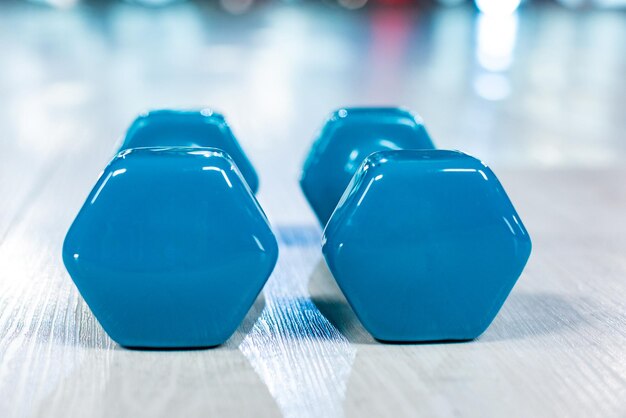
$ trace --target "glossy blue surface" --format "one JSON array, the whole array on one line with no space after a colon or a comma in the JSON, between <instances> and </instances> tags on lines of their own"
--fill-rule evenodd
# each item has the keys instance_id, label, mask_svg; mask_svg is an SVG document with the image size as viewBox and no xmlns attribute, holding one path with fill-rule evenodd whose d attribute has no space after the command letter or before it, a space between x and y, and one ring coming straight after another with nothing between
<instances>
[{"instance_id":1,"label":"glossy blue surface","mask_svg":"<svg viewBox=\"0 0 626 418\"><path fill-rule=\"evenodd\" d=\"M135 347L188 347L220 345L233 333L248 311L273 269L277 259L278 247L265 215L230 157L220 150L209 148L176 148L141 148L122 151L109 163L91 192L67 234L63 248L64 263L81 294L107 333L121 345Z\"/></svg>"},{"instance_id":2,"label":"glossy blue surface","mask_svg":"<svg viewBox=\"0 0 626 418\"><path fill-rule=\"evenodd\" d=\"M431 150L427 151L386 151L373 154L366 159L352 180L324 232L323 252L330 270L365 328L377 339L387 341L463 340L476 338L489 326L522 272L531 251L530 238L501 184L490 169L477 159L456 151Z\"/></svg>"},{"instance_id":3,"label":"glossy blue surface","mask_svg":"<svg viewBox=\"0 0 626 418\"><path fill-rule=\"evenodd\" d=\"M434 149L433 144L420 119L406 110L398 108L346 108L335 111L327 121L312 148L304 164L300 182L302 190L315 213L321 225L325 225L351 179L365 157L376 151L410 149Z\"/></svg>"},{"instance_id":4,"label":"glossy blue surface","mask_svg":"<svg viewBox=\"0 0 626 418\"><path fill-rule=\"evenodd\" d=\"M156 110L140 115L132 124L128 130L120 150L143 147L166 147L173 146L196 147L211 147L223 150L234 160L253 193L257 193L259 180L255 170L233 134L228 124L222 115L209 109L200 110Z\"/></svg>"}]
</instances>

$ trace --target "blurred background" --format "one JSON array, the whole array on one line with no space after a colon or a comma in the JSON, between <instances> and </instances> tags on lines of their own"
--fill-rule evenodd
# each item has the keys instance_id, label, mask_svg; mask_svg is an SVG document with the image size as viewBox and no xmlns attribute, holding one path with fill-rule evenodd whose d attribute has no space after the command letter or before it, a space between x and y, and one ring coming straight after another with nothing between
<instances>
[{"instance_id":1,"label":"blurred background","mask_svg":"<svg viewBox=\"0 0 626 418\"><path fill-rule=\"evenodd\" d=\"M145 0L111 1L63 0L14 0L0 2L0 153L16 157L3 159L0 175L11 175L11 161L45 169L61 160L70 165L76 158L93 160L93 172L86 173L90 185L114 151L115 144L138 112L149 108L209 106L224 113L261 176L262 195L269 189L280 189L285 199L300 195L297 185L300 168L312 140L329 112L341 106L370 105L403 105L420 114L438 146L472 153L496 168L505 166L543 169L614 166L626 162L626 0L564 0L556 1L478 0L474 2L451 0L419 2L412 0L222 0L200 1ZM269 211L281 211L282 219L298 221L303 203L290 212L274 198Z\"/></svg>"}]
</instances>

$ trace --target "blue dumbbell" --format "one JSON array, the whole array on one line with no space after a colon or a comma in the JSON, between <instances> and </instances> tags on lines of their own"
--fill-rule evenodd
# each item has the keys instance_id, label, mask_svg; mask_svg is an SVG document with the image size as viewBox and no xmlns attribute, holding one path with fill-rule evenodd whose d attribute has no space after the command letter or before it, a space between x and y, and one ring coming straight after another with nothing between
<instances>
[{"instance_id":1,"label":"blue dumbbell","mask_svg":"<svg viewBox=\"0 0 626 418\"><path fill-rule=\"evenodd\" d=\"M131 129L123 148L106 167L68 231L63 247L64 264L83 297L107 333L119 344L130 347L198 347L219 345L230 337L249 310L275 266L278 254L278 246L267 219L234 161L224 150L214 148L162 146L139 148L125 148L138 140ZM151 138L144 136L142 146Z\"/></svg>"},{"instance_id":2,"label":"blue dumbbell","mask_svg":"<svg viewBox=\"0 0 626 418\"><path fill-rule=\"evenodd\" d=\"M523 270L531 251L531 242L528 234L502 186L491 170L478 160L460 152L440 150L405 150L376 151L361 162L328 222L324 231L322 249L329 268L356 314L366 329L378 340L399 342L473 339L482 333L491 323ZM362 137L351 137L351 146L357 149ZM322 155L317 157L320 161L332 161ZM316 168L332 171L332 167L321 168Z\"/></svg>"},{"instance_id":3,"label":"blue dumbbell","mask_svg":"<svg viewBox=\"0 0 626 418\"><path fill-rule=\"evenodd\" d=\"M345 108L333 112L322 129L305 162L300 181L303 192L322 226L326 224L350 180L365 157L376 151L407 149L434 149L433 144L420 118L403 109L395 108Z\"/></svg>"},{"instance_id":4,"label":"blue dumbbell","mask_svg":"<svg viewBox=\"0 0 626 418\"><path fill-rule=\"evenodd\" d=\"M170 146L207 147L217 148L223 150L234 160L253 193L257 193L259 180L255 170L236 139L224 117L220 114L208 109L198 110L154 110L140 115L132 124L126 134L120 150L143 147L166 147Z\"/></svg>"}]
</instances>

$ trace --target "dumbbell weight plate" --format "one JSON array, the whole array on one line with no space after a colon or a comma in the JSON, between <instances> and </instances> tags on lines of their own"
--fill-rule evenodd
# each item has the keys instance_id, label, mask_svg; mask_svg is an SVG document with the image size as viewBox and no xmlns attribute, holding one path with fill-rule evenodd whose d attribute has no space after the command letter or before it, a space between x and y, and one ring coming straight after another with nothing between
<instances>
[{"instance_id":1,"label":"dumbbell weight plate","mask_svg":"<svg viewBox=\"0 0 626 418\"><path fill-rule=\"evenodd\" d=\"M257 193L259 180L254 168L233 134L228 124L222 115L209 109L199 110L154 110L141 115L133 122L126 134L120 150L143 147L165 147L174 146L197 147L209 147L224 150L235 162L253 193Z\"/></svg>"},{"instance_id":2,"label":"dumbbell weight plate","mask_svg":"<svg viewBox=\"0 0 626 418\"><path fill-rule=\"evenodd\" d=\"M376 339L387 341L466 340L476 338L489 326L522 272L531 252L530 237L501 184L491 170L480 161L461 152L438 150L380 151L366 158L355 175L325 228L323 239L323 254L332 273L347 299L364 326Z\"/></svg>"},{"instance_id":3,"label":"dumbbell weight plate","mask_svg":"<svg viewBox=\"0 0 626 418\"><path fill-rule=\"evenodd\" d=\"M349 182L364 158L375 151L409 149L434 149L433 144L420 118L401 108L346 108L335 111L325 124L309 153L303 167L300 184L305 196L315 213L321 225L325 225Z\"/></svg>"},{"instance_id":4,"label":"dumbbell weight plate","mask_svg":"<svg viewBox=\"0 0 626 418\"><path fill-rule=\"evenodd\" d=\"M66 267L81 294L107 333L121 345L133 347L188 347L220 345L233 333L248 311L273 269L277 259L278 245L265 216L234 162L224 151L210 148L170 148L141 148L125 150L116 155L103 172L69 230L63 246L63 259Z\"/></svg>"}]
</instances>

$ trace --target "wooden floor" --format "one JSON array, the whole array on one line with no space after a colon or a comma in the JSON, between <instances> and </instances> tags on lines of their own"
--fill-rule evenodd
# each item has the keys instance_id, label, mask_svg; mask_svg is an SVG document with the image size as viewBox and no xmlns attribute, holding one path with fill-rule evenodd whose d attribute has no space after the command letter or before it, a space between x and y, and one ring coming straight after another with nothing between
<instances>
[{"instance_id":1,"label":"wooden floor","mask_svg":"<svg viewBox=\"0 0 626 418\"><path fill-rule=\"evenodd\" d=\"M333 417L390 416L465 417L536 416L625 417L626 409L626 124L624 119L626 56L612 53L626 32L623 16L602 12L577 15L554 8L524 10L513 23L517 34L510 67L493 71L474 61L481 41L454 41L484 24L470 9L448 9L410 14L348 14L329 9L274 6L235 19L188 3L167 9L147 10L118 3L96 13L88 7L61 12L15 2L0 5L0 247L0 417L107 417L238 416ZM475 342L449 344L388 345L375 342L362 327L329 274L320 252L320 231L297 186L298 171L310 142L326 113L341 104L403 103L422 114L439 147L465 149L489 162L507 190L534 241L533 253L527 268L491 327ZM130 351L110 341L79 295L61 262L61 243L69 225L129 122L143 107L215 105L228 116L261 175L261 199L281 244L278 266L235 336L220 348L188 351ZM504 93L479 77L482 72L508 82L508 97L493 96ZM535 35L553 46L554 57L533 44ZM446 54L440 51L443 40L452 44ZM590 56L603 64L588 69Z\"/></svg>"}]
</instances>

